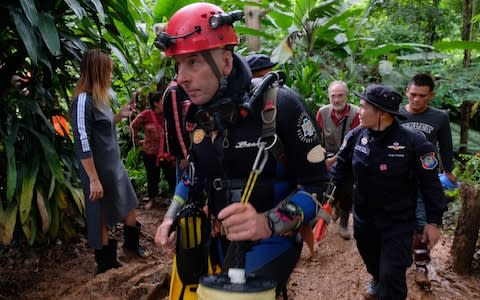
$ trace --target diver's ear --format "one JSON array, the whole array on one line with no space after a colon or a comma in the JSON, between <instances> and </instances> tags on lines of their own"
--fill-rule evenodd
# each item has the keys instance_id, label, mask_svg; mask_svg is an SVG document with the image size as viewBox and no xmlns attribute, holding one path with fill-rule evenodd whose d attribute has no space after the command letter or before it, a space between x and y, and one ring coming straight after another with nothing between
<instances>
[{"instance_id":1,"label":"diver's ear","mask_svg":"<svg viewBox=\"0 0 480 300\"><path fill-rule=\"evenodd\" d=\"M233 68L233 55L231 51L230 51L227 50L223 52L222 61L222 65L223 67L221 71L222 71L222 75L227 76L230 74Z\"/></svg>"}]
</instances>

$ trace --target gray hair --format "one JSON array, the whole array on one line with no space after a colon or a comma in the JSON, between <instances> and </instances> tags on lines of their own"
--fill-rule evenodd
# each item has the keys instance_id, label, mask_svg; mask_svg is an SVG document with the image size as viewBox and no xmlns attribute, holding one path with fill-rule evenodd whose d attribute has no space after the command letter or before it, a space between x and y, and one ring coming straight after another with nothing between
<instances>
[{"instance_id":1,"label":"gray hair","mask_svg":"<svg viewBox=\"0 0 480 300\"><path fill-rule=\"evenodd\" d=\"M344 81L340 80L334 80L336 81L331 82L329 86L328 87L328 92L334 85L338 84L342 86L346 91L347 95L349 92L349 90L347 85Z\"/></svg>"}]
</instances>

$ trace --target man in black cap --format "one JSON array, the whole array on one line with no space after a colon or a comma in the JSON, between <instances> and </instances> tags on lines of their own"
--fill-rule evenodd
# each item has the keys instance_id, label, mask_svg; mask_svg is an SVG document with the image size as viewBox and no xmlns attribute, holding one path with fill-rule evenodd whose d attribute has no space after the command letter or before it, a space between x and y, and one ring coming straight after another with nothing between
<instances>
[{"instance_id":1,"label":"man in black cap","mask_svg":"<svg viewBox=\"0 0 480 300\"><path fill-rule=\"evenodd\" d=\"M260 78L262 77L269 72L273 70L271 69L278 63L273 63L270 58L270 57L264 54L249 54L246 59L252 73L252 77L255 78Z\"/></svg>"},{"instance_id":2,"label":"man in black cap","mask_svg":"<svg viewBox=\"0 0 480 300\"><path fill-rule=\"evenodd\" d=\"M384 85L374 84L368 86L365 93L355 93L360 99L360 126L348 133L339 151L337 162L332 171L333 180L338 190L342 190L342 185L349 174L353 174L354 180L353 214L354 220L354 234L359 252L372 278L367 287L364 299L406 299L407 289L405 276L406 270L412 263L411 251L413 235L416 225L415 212L417 193L424 195L427 218L427 222L423 234L423 238L431 249L439 239L443 213L446 208L446 201L436 171L438 163L434 146L420 133L403 128L394 117L404 118L397 112L403 97L392 88Z\"/></svg>"}]
</instances>

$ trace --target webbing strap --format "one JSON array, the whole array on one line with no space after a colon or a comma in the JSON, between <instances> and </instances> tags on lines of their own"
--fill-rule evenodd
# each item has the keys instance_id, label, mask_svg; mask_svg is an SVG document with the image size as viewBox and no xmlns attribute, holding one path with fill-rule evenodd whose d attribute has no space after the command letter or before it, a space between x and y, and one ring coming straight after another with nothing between
<instances>
[{"instance_id":1,"label":"webbing strap","mask_svg":"<svg viewBox=\"0 0 480 300\"><path fill-rule=\"evenodd\" d=\"M276 132L276 115L277 113L276 104L278 89L278 87L269 87L264 94L264 107L261 113L262 120L263 124L262 133L262 137L268 137L273 136Z\"/></svg>"},{"instance_id":2,"label":"webbing strap","mask_svg":"<svg viewBox=\"0 0 480 300\"><path fill-rule=\"evenodd\" d=\"M184 157L185 159L187 156L187 151L185 143L183 139L183 136L180 124L179 112L177 102L177 97L176 90L172 88L172 92L171 98L173 107L173 111L175 123L175 127L180 146Z\"/></svg>"},{"instance_id":3,"label":"webbing strap","mask_svg":"<svg viewBox=\"0 0 480 300\"><path fill-rule=\"evenodd\" d=\"M284 152L283 145L280 139L276 138L276 126L277 108L276 106L278 90L278 86L274 86L268 88L265 92L263 97L264 103L264 107L261 113L262 123L263 123L262 132L262 140L267 142L267 147L270 151L277 161L283 162L281 156ZM273 145L268 143L274 143Z\"/></svg>"}]
</instances>

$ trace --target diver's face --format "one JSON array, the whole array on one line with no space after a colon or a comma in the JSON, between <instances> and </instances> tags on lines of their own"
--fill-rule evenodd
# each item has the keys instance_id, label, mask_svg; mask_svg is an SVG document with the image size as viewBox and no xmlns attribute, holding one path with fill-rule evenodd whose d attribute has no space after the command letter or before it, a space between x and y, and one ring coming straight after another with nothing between
<instances>
[{"instance_id":1,"label":"diver's face","mask_svg":"<svg viewBox=\"0 0 480 300\"><path fill-rule=\"evenodd\" d=\"M184 90L188 95L193 104L202 105L208 103L215 95L219 88L219 80L216 76L210 65L203 55L200 52L196 53L182 55L175 57L175 61L177 70L177 82ZM214 62L223 76L227 76L231 72L233 64L233 57L231 52L222 49L209 50Z\"/></svg>"}]
</instances>

